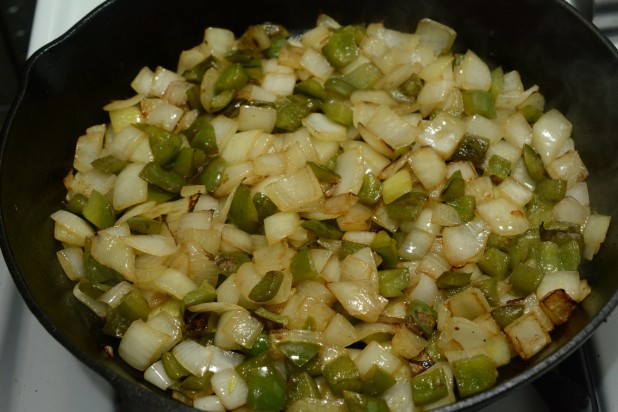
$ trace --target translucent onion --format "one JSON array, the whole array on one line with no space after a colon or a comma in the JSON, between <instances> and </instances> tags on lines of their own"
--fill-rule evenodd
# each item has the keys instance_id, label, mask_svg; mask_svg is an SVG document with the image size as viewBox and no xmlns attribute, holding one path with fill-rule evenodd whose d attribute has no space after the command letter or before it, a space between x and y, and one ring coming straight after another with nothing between
<instances>
[{"instance_id":1,"label":"translucent onion","mask_svg":"<svg viewBox=\"0 0 618 412\"><path fill-rule=\"evenodd\" d=\"M108 305L86 294L82 291L80 287L80 283L76 283L73 289L73 294L76 298L79 301L85 305L97 315L102 318L105 317L109 309Z\"/></svg>"},{"instance_id":2,"label":"translucent onion","mask_svg":"<svg viewBox=\"0 0 618 412\"><path fill-rule=\"evenodd\" d=\"M165 345L170 338L170 336L155 329L148 326L143 320L139 319L131 323L120 342L118 349L118 353L121 358L131 366L137 370L144 371L155 361L159 358Z\"/></svg>"},{"instance_id":3,"label":"translucent onion","mask_svg":"<svg viewBox=\"0 0 618 412\"><path fill-rule=\"evenodd\" d=\"M83 278L85 274L85 270L83 260L83 250L78 247L68 247L61 250L56 253L60 264L68 278L75 281L77 281Z\"/></svg>"},{"instance_id":4,"label":"translucent onion","mask_svg":"<svg viewBox=\"0 0 618 412\"><path fill-rule=\"evenodd\" d=\"M199 376L203 376L207 373L214 355L212 349L202 345L191 339L185 339L173 348L172 352L177 361L186 369L194 375Z\"/></svg>"},{"instance_id":5,"label":"translucent onion","mask_svg":"<svg viewBox=\"0 0 618 412\"><path fill-rule=\"evenodd\" d=\"M213 390L223 404L226 410L233 410L242 406L246 403L249 388L246 383L238 373L234 369L230 368L216 373L211 377L211 385Z\"/></svg>"},{"instance_id":6,"label":"translucent onion","mask_svg":"<svg viewBox=\"0 0 618 412\"><path fill-rule=\"evenodd\" d=\"M94 233L92 226L80 217L65 210L58 210L51 215L51 217L55 222L54 236L57 240L67 244L82 247L85 245L85 239L93 235Z\"/></svg>"},{"instance_id":7,"label":"translucent onion","mask_svg":"<svg viewBox=\"0 0 618 412\"><path fill-rule=\"evenodd\" d=\"M100 301L105 303L111 307L114 308L118 306L126 295L128 293L133 290L135 286L129 282L125 281L121 281L102 294L98 299Z\"/></svg>"},{"instance_id":8,"label":"translucent onion","mask_svg":"<svg viewBox=\"0 0 618 412\"><path fill-rule=\"evenodd\" d=\"M198 397L193 400L193 408L204 411L213 412L226 412L226 408L221 401L218 396L214 395L209 395L207 396Z\"/></svg>"},{"instance_id":9,"label":"translucent onion","mask_svg":"<svg viewBox=\"0 0 618 412\"><path fill-rule=\"evenodd\" d=\"M483 219L476 218L471 221L463 225L452 227L446 227L443 231L443 237L444 253L449 263L453 266L461 266L469 262L476 261L485 249L486 242L490 232L490 227Z\"/></svg>"},{"instance_id":10,"label":"translucent onion","mask_svg":"<svg viewBox=\"0 0 618 412\"><path fill-rule=\"evenodd\" d=\"M175 379L170 378L165 369L162 361L159 360L148 367L144 373L144 379L148 382L152 384L162 390L166 390L176 383Z\"/></svg>"}]
</instances>

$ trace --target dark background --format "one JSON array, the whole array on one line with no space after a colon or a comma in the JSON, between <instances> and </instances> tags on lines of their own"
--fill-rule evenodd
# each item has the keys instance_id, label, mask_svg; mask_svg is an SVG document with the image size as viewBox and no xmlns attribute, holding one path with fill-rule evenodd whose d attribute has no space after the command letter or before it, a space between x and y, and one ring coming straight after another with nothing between
<instances>
[{"instance_id":1,"label":"dark background","mask_svg":"<svg viewBox=\"0 0 618 412\"><path fill-rule=\"evenodd\" d=\"M26 58L30 33L36 0L0 0L0 125L2 124L10 107L10 105L17 91L18 85L19 74Z\"/></svg>"}]
</instances>

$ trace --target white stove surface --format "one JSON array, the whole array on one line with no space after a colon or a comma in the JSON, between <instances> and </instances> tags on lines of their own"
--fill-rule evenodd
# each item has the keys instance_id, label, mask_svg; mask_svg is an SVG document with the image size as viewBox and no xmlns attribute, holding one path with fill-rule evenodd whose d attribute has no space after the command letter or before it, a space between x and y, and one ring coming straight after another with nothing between
<instances>
[{"instance_id":1,"label":"white stove surface","mask_svg":"<svg viewBox=\"0 0 618 412\"><path fill-rule=\"evenodd\" d=\"M110 384L75 358L46 331L31 313L20 296L9 274L4 261L0 258L0 363L4 371L0 375L0 389L1 409L8 412L36 411L57 412L76 411L107 412L116 411L116 399ZM103 0L38 0L30 44L30 54L68 30L74 23L97 6ZM592 338L594 352L591 356L598 360L599 375L597 393L603 411L618 411L618 394L615 389L618 385L618 350L613 343L618 342L618 314L614 314L597 330ZM531 386L525 386L512 392L506 397L486 408L482 411L514 412L518 411L541 412L547 410Z\"/></svg>"}]
</instances>

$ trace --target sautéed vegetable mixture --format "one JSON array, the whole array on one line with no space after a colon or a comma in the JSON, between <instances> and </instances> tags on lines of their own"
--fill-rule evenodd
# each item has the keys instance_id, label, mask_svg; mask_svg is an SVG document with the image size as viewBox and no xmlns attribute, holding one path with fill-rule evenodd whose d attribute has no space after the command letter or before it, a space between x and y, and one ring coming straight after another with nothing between
<instances>
[{"instance_id":1,"label":"saut\u00e9ed vegetable mixture","mask_svg":"<svg viewBox=\"0 0 618 412\"><path fill-rule=\"evenodd\" d=\"M379 23L344 26L322 14L313 28L295 37L279 24L265 23L249 27L240 37L225 28L206 28L203 43L181 53L177 69L143 67L131 84L135 96L106 105L110 123L92 126L77 140L73 168L64 181L67 190L66 207L53 213L60 265L75 283L74 296L104 320L104 333L119 338L116 355L143 374L146 381L199 410L382 411L417 411L448 404L491 388L496 383L500 368L515 358L530 359L550 343L552 330L566 322L591 289L578 271L581 260L593 258L605 237L611 218L592 212L585 180L588 172L571 140L572 125L557 109L547 109L538 86L525 87L518 72L487 64L473 50L453 54L454 30L429 18L419 21L414 33L398 32Z\"/></svg>"}]
</instances>

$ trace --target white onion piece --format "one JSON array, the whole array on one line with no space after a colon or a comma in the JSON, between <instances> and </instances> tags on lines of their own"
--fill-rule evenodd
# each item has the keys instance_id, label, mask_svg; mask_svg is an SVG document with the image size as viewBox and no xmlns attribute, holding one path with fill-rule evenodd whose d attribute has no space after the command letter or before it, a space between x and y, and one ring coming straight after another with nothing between
<instances>
[{"instance_id":1,"label":"white onion piece","mask_svg":"<svg viewBox=\"0 0 618 412\"><path fill-rule=\"evenodd\" d=\"M443 237L444 253L449 263L453 266L461 266L467 263L475 261L480 257L485 247L487 239L491 230L488 224L480 218L476 218L471 221L463 225L452 227L446 227L443 231Z\"/></svg>"},{"instance_id":2,"label":"white onion piece","mask_svg":"<svg viewBox=\"0 0 618 412\"><path fill-rule=\"evenodd\" d=\"M121 281L99 296L98 300L107 304L111 307L114 308L118 306L126 295L136 287L129 282L125 281Z\"/></svg>"},{"instance_id":3,"label":"white onion piece","mask_svg":"<svg viewBox=\"0 0 618 412\"><path fill-rule=\"evenodd\" d=\"M556 159L563 145L571 136L572 126L570 122L556 109L551 109L540 117L535 123L533 127L532 146L541 157L543 161L546 165Z\"/></svg>"},{"instance_id":4,"label":"white onion piece","mask_svg":"<svg viewBox=\"0 0 618 412\"><path fill-rule=\"evenodd\" d=\"M154 282L154 285L162 292L166 293L179 299L181 299L189 292L197 288L197 285L185 274L173 268L166 268Z\"/></svg>"},{"instance_id":5,"label":"white onion piece","mask_svg":"<svg viewBox=\"0 0 618 412\"><path fill-rule=\"evenodd\" d=\"M254 130L256 129L269 133L274 129L277 114L275 109L266 107L250 106L244 105L239 108L238 123L238 129L241 131Z\"/></svg>"},{"instance_id":6,"label":"white onion piece","mask_svg":"<svg viewBox=\"0 0 618 412\"><path fill-rule=\"evenodd\" d=\"M145 96L149 96L151 93L151 86L154 76L154 72L147 67L143 67L138 73L132 82L131 87L139 94Z\"/></svg>"},{"instance_id":7,"label":"white onion piece","mask_svg":"<svg viewBox=\"0 0 618 412\"><path fill-rule=\"evenodd\" d=\"M114 209L119 211L146 201L148 196L148 183L139 176L140 173L144 166L142 163L131 163L124 168L118 175L113 193L112 202Z\"/></svg>"},{"instance_id":8,"label":"white onion piece","mask_svg":"<svg viewBox=\"0 0 618 412\"><path fill-rule=\"evenodd\" d=\"M349 314L367 322L375 322L388 303L388 299L383 297L369 287L365 281L355 282L339 282L326 284Z\"/></svg>"},{"instance_id":9,"label":"white onion piece","mask_svg":"<svg viewBox=\"0 0 618 412\"><path fill-rule=\"evenodd\" d=\"M60 264L68 278L76 282L85 276L85 270L83 260L83 250L79 247L67 247L57 252L56 254Z\"/></svg>"},{"instance_id":10,"label":"white onion piece","mask_svg":"<svg viewBox=\"0 0 618 412\"><path fill-rule=\"evenodd\" d=\"M134 235L123 238L123 239L129 246L141 252L157 256L169 256L176 252L178 248L175 243L174 239L170 236L156 235Z\"/></svg>"},{"instance_id":11,"label":"white onion piece","mask_svg":"<svg viewBox=\"0 0 618 412\"><path fill-rule=\"evenodd\" d=\"M91 297L83 292L80 288L80 284L76 283L73 289L73 294L76 298L76 299L84 304L98 316L104 318L109 310L109 306L103 302Z\"/></svg>"},{"instance_id":12,"label":"white onion piece","mask_svg":"<svg viewBox=\"0 0 618 412\"><path fill-rule=\"evenodd\" d=\"M556 271L554 272L546 273L536 291L536 294L539 300L544 298L550 292L560 289L564 290L574 301L579 302L585 298L589 292L589 287L581 287L583 286L580 280L579 272L575 271Z\"/></svg>"},{"instance_id":13,"label":"white onion piece","mask_svg":"<svg viewBox=\"0 0 618 412\"><path fill-rule=\"evenodd\" d=\"M589 208L582 205L574 198L566 195L562 200L557 203L552 210L552 212L556 220L560 222L568 222L575 223L579 225L584 225L590 213Z\"/></svg>"},{"instance_id":14,"label":"white onion piece","mask_svg":"<svg viewBox=\"0 0 618 412\"><path fill-rule=\"evenodd\" d=\"M189 306L187 309L192 312L213 312L218 314L222 314L229 311L242 310L247 310L241 306L227 302L223 301L218 301L216 302L210 302ZM232 286L237 289L236 285ZM219 288L217 288L217 292L219 292ZM234 276L233 274L229 276ZM228 276L228 281L230 278Z\"/></svg>"},{"instance_id":15,"label":"white onion piece","mask_svg":"<svg viewBox=\"0 0 618 412\"><path fill-rule=\"evenodd\" d=\"M104 131L99 132L88 133L78 138L75 151L73 166L77 170L83 172L87 172L93 169L92 162L100 157L103 147Z\"/></svg>"},{"instance_id":16,"label":"white onion piece","mask_svg":"<svg viewBox=\"0 0 618 412\"><path fill-rule=\"evenodd\" d=\"M248 387L246 383L238 373L234 369L230 368L216 373L211 377L211 385L215 393L223 404L226 410L233 410L242 406L246 403L248 392Z\"/></svg>"},{"instance_id":17,"label":"white onion piece","mask_svg":"<svg viewBox=\"0 0 618 412\"><path fill-rule=\"evenodd\" d=\"M197 376L203 376L207 373L213 357L213 352L211 348L206 347L191 339L185 339L173 348L172 352L177 361L186 369L193 374Z\"/></svg>"},{"instance_id":18,"label":"white onion piece","mask_svg":"<svg viewBox=\"0 0 618 412\"><path fill-rule=\"evenodd\" d=\"M477 210L480 216L490 225L492 230L496 233L505 236L512 236L520 234L530 228L530 224L526 218L524 212L518 207L505 198L496 198L477 205Z\"/></svg>"},{"instance_id":19,"label":"white onion piece","mask_svg":"<svg viewBox=\"0 0 618 412\"><path fill-rule=\"evenodd\" d=\"M152 384L162 390L166 390L173 385L176 381L170 377L166 372L162 361L159 360L148 367L144 373L144 379L148 382Z\"/></svg>"},{"instance_id":20,"label":"white onion piece","mask_svg":"<svg viewBox=\"0 0 618 412\"><path fill-rule=\"evenodd\" d=\"M211 350L213 354L212 360L208 369L211 372L215 373L230 368L234 368L240 364L244 361L245 357L244 355L237 352L224 350L214 345L208 345L207 348Z\"/></svg>"},{"instance_id":21,"label":"white onion piece","mask_svg":"<svg viewBox=\"0 0 618 412\"><path fill-rule=\"evenodd\" d=\"M159 358L163 350L165 344L170 338L168 335L148 326L143 320L139 319L132 322L122 338L118 348L118 353L121 358L131 366L138 370L143 371L147 369L155 360Z\"/></svg>"},{"instance_id":22,"label":"white onion piece","mask_svg":"<svg viewBox=\"0 0 618 412\"><path fill-rule=\"evenodd\" d=\"M134 275L135 269L135 254L132 248L125 243L120 237L116 236L100 231L97 235L93 237L91 249L91 253L93 258L103 265L107 266L115 270L124 276L130 281Z\"/></svg>"},{"instance_id":23,"label":"white onion piece","mask_svg":"<svg viewBox=\"0 0 618 412\"><path fill-rule=\"evenodd\" d=\"M265 193L281 211L300 211L310 206L313 206L322 199L323 193L319 182L309 167L307 166L290 175L285 176L278 180L268 185L264 189Z\"/></svg>"},{"instance_id":24,"label":"white onion piece","mask_svg":"<svg viewBox=\"0 0 618 412\"><path fill-rule=\"evenodd\" d=\"M593 213L588 218L584 227L583 233L584 241L584 250L583 254L584 258L591 260L595 254L599 251L601 244L604 242L611 220L610 216Z\"/></svg>"},{"instance_id":25,"label":"white onion piece","mask_svg":"<svg viewBox=\"0 0 618 412\"><path fill-rule=\"evenodd\" d=\"M340 313L336 313L331 319L325 330L322 333L324 340L326 344L335 346L346 347L357 341L357 337L356 330L352 324L342 315Z\"/></svg>"},{"instance_id":26,"label":"white onion piece","mask_svg":"<svg viewBox=\"0 0 618 412\"><path fill-rule=\"evenodd\" d=\"M496 143L502 138L505 133L502 126L498 122L479 115L474 115L465 119L466 133L476 136L481 136L489 140L491 146Z\"/></svg>"},{"instance_id":27,"label":"white onion piece","mask_svg":"<svg viewBox=\"0 0 618 412\"><path fill-rule=\"evenodd\" d=\"M85 243L85 239L91 236L95 233L91 225L80 217L65 210L58 210L51 215L51 217L55 222L55 238L59 241L76 246L84 247Z\"/></svg>"},{"instance_id":28,"label":"white onion piece","mask_svg":"<svg viewBox=\"0 0 618 412\"><path fill-rule=\"evenodd\" d=\"M421 147L411 153L409 162L416 176L420 181L423 186L427 189L432 189L445 179L447 170L445 162L438 152L430 147Z\"/></svg>"},{"instance_id":29,"label":"white onion piece","mask_svg":"<svg viewBox=\"0 0 618 412\"><path fill-rule=\"evenodd\" d=\"M373 365L377 365L388 373L392 374L401 366L402 362L400 358L392 351L384 347L374 340L372 340L363 349L359 355L354 358L354 361L362 377L366 375Z\"/></svg>"},{"instance_id":30,"label":"white onion piece","mask_svg":"<svg viewBox=\"0 0 618 412\"><path fill-rule=\"evenodd\" d=\"M300 63L302 67L315 76L321 79L328 79L332 74L334 70L324 55L311 48L307 48L300 59Z\"/></svg>"},{"instance_id":31,"label":"white onion piece","mask_svg":"<svg viewBox=\"0 0 618 412\"><path fill-rule=\"evenodd\" d=\"M300 218L297 212L278 212L264 219L264 229L267 241L272 245L289 236L296 231L300 224Z\"/></svg>"},{"instance_id":32,"label":"white onion piece","mask_svg":"<svg viewBox=\"0 0 618 412\"><path fill-rule=\"evenodd\" d=\"M193 408L204 411L211 412L226 412L226 408L221 401L218 396L214 395L207 395L209 396L198 397L193 400Z\"/></svg>"},{"instance_id":33,"label":"white onion piece","mask_svg":"<svg viewBox=\"0 0 618 412\"><path fill-rule=\"evenodd\" d=\"M222 57L231 51L235 43L235 36L233 32L226 29L214 27L210 27L205 30L204 39L213 56Z\"/></svg>"},{"instance_id":34,"label":"white onion piece","mask_svg":"<svg viewBox=\"0 0 618 412\"><path fill-rule=\"evenodd\" d=\"M317 139L327 141L333 141L338 142L347 140L347 132L345 126L331 120L324 114L315 112L317 113L312 113L302 119L302 125L307 128L311 136Z\"/></svg>"},{"instance_id":35,"label":"white onion piece","mask_svg":"<svg viewBox=\"0 0 618 412\"><path fill-rule=\"evenodd\" d=\"M434 235L423 230L417 229L411 229L408 233L398 247L398 255L409 260L418 260L425 256L431 247L435 238Z\"/></svg>"}]
</instances>

